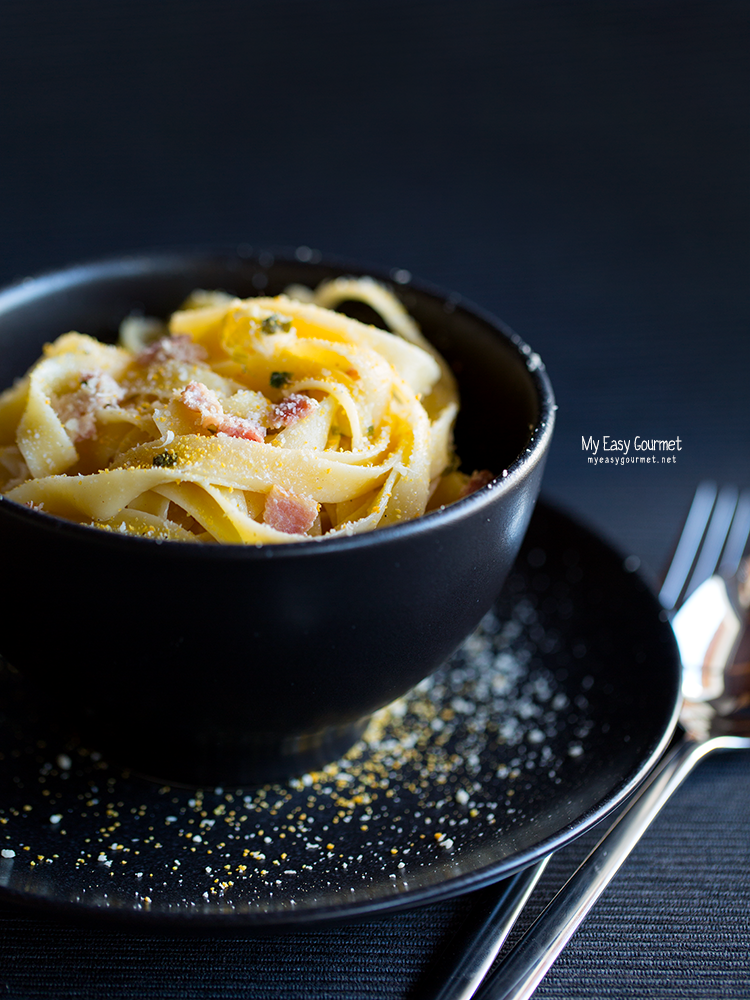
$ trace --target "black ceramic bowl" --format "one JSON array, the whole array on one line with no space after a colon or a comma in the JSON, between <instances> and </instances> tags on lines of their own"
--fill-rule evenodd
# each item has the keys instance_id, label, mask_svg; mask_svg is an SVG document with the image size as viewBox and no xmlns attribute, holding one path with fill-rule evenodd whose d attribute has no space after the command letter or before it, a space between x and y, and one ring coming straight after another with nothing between
<instances>
[{"instance_id":1,"label":"black ceramic bowl","mask_svg":"<svg viewBox=\"0 0 750 1000\"><path fill-rule=\"evenodd\" d=\"M465 470L490 468L498 476L492 483L451 506L411 522L352 537L260 548L153 541L76 525L0 498L0 546L5 584L0 610L0 651L19 672L34 704L45 707L59 726L126 765L170 781L241 784L269 780L319 767L340 755L360 736L369 716L434 671L471 631L494 601L515 558L535 504L554 422L553 392L538 357L499 321L464 302L397 272L396 276L364 270L389 283L457 373L463 399L455 440ZM229 291L240 296L278 293L292 281L313 285L329 276L364 273L348 263L297 259L305 253L247 255L212 251L144 254L74 267L14 285L0 293L0 386L8 386L38 358L43 343L70 329L112 340L122 318L135 309L165 317L196 287Z\"/></svg>"}]
</instances>

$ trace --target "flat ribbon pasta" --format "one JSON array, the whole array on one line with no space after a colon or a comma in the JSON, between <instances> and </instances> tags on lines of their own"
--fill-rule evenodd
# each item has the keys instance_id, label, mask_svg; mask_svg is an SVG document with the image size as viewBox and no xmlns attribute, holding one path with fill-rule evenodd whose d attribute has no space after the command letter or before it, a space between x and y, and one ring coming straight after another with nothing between
<instances>
[{"instance_id":1,"label":"flat ribbon pasta","mask_svg":"<svg viewBox=\"0 0 750 1000\"><path fill-rule=\"evenodd\" d=\"M120 346L106 345L79 333L64 334L51 344L28 374L0 396L0 490L12 500L86 525L159 539L242 544L272 544L358 533L423 515L434 493L443 504L459 497L468 477L456 478L451 432L459 403L452 373L390 291L369 279L339 279L313 291L289 289L287 295L242 300L220 293L196 291L168 323L129 316L123 323ZM381 314L392 332L369 326L328 308L349 299L365 301Z\"/></svg>"}]
</instances>

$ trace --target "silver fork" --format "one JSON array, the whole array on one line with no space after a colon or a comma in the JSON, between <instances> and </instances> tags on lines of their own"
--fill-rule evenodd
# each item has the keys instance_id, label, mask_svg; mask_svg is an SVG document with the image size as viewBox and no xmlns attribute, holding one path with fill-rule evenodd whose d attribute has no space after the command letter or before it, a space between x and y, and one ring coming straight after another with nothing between
<instances>
[{"instance_id":1,"label":"silver fork","mask_svg":"<svg viewBox=\"0 0 750 1000\"><path fill-rule=\"evenodd\" d=\"M657 814L697 764L709 754L721 749L750 749L750 737L726 734L732 722L704 703L696 714L685 700L680 716L685 731L681 740L657 766L592 851L504 960L473 995L475 1000L528 1000ZM668 611L679 605L689 619L698 614L689 608L701 604L701 588L713 585L719 568L724 579L735 580L750 531L750 490L739 496L735 487L727 486L717 493L715 485L703 482L698 488L659 598ZM683 693L689 673L686 668L687 651L680 645L683 667ZM455 1000L468 1000L470 993L454 994ZM693 683L691 695L694 699L695 672L689 678Z\"/></svg>"}]
</instances>

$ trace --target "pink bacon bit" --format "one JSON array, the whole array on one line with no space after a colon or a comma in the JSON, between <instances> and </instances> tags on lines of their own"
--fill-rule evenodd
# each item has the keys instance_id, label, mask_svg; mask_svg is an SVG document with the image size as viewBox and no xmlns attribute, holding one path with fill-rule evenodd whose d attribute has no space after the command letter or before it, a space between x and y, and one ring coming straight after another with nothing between
<instances>
[{"instance_id":1,"label":"pink bacon bit","mask_svg":"<svg viewBox=\"0 0 750 1000\"><path fill-rule=\"evenodd\" d=\"M56 405L56 411L61 421L71 435L74 441L89 439L96 435L96 413L99 409L114 406L124 397L125 391L110 375L103 371L81 372L79 389L61 396Z\"/></svg>"},{"instance_id":2,"label":"pink bacon bit","mask_svg":"<svg viewBox=\"0 0 750 1000\"><path fill-rule=\"evenodd\" d=\"M274 485L267 496L264 513L264 522L275 529L288 534L306 534L315 522L318 512L318 504L310 497L299 496Z\"/></svg>"},{"instance_id":3,"label":"pink bacon bit","mask_svg":"<svg viewBox=\"0 0 750 1000\"><path fill-rule=\"evenodd\" d=\"M276 429L290 426L305 418L317 409L319 404L314 398L299 393L292 393L273 406L267 421L269 428Z\"/></svg>"},{"instance_id":4,"label":"pink bacon bit","mask_svg":"<svg viewBox=\"0 0 750 1000\"><path fill-rule=\"evenodd\" d=\"M477 471L475 470L471 475L466 483L460 491L459 498L462 498L475 492L487 485L495 478L492 472L485 470Z\"/></svg>"},{"instance_id":5,"label":"pink bacon bit","mask_svg":"<svg viewBox=\"0 0 750 1000\"><path fill-rule=\"evenodd\" d=\"M198 344L187 334L178 334L173 336L164 337L142 350L136 357L136 362L143 366L163 364L170 360L192 364L200 362L207 358L207 352L202 346Z\"/></svg>"},{"instance_id":6,"label":"pink bacon bit","mask_svg":"<svg viewBox=\"0 0 750 1000\"><path fill-rule=\"evenodd\" d=\"M264 429L249 419L225 413L217 395L201 382L192 381L182 390L178 398L189 410L197 415L199 426L230 436L257 442L263 442L265 433Z\"/></svg>"}]
</instances>

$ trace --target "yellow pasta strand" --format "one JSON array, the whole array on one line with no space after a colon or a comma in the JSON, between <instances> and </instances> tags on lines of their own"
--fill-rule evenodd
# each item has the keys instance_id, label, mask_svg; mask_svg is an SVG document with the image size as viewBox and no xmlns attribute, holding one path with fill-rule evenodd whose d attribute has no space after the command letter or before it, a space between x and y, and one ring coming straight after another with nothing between
<instances>
[{"instance_id":1,"label":"yellow pasta strand","mask_svg":"<svg viewBox=\"0 0 750 1000\"><path fill-rule=\"evenodd\" d=\"M453 464L452 429L459 403L452 374L390 291L369 279L340 279L309 293L310 302L289 295L242 300L218 293L198 292L169 321L169 335L160 321L131 316L124 321L120 346L105 345L84 334L66 333L50 344L26 377L0 395L0 483L10 499L83 524L154 539L263 545L357 533L421 516L442 472ZM326 308L352 297L375 307L394 332L385 332Z\"/></svg>"}]
</instances>

